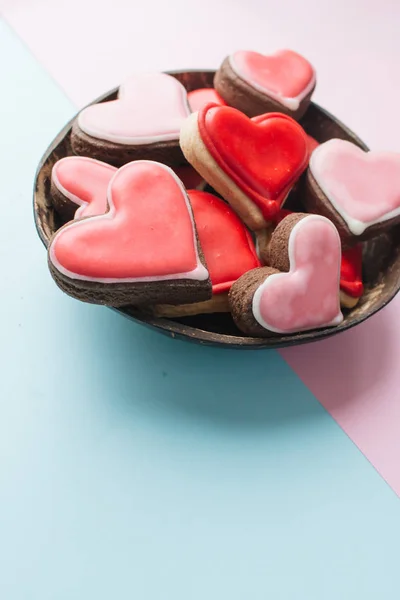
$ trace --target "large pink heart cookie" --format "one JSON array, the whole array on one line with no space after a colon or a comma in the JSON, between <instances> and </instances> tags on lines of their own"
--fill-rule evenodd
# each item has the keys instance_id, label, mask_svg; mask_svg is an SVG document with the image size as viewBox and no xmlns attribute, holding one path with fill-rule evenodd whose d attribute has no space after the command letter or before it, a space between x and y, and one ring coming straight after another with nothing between
<instances>
[{"instance_id":1,"label":"large pink heart cookie","mask_svg":"<svg viewBox=\"0 0 400 600\"><path fill-rule=\"evenodd\" d=\"M107 161L119 166L133 159L139 158L158 158L177 165L182 158L179 154L179 133L182 122L191 112L188 102L186 89L175 77L161 73L134 76L120 87L117 99L88 106L80 112L74 124L71 141L75 153ZM176 155L170 156L173 149Z\"/></svg>"},{"instance_id":2,"label":"large pink heart cookie","mask_svg":"<svg viewBox=\"0 0 400 600\"><path fill-rule=\"evenodd\" d=\"M364 239L377 234L385 227L391 225L400 220L400 154L385 152L365 152L350 142L338 139L332 139L316 148L311 155L308 177L306 201L308 209L325 215L335 223L344 241L352 242L359 238Z\"/></svg>"},{"instance_id":3,"label":"large pink heart cookie","mask_svg":"<svg viewBox=\"0 0 400 600\"><path fill-rule=\"evenodd\" d=\"M303 57L294 51L285 49L270 55L265 55L251 51L238 51L229 56L223 63L216 75L214 84L217 91L228 104L240 110L250 116L272 111L280 111L299 119L308 107L311 95L316 83L315 71L310 63Z\"/></svg>"},{"instance_id":4,"label":"large pink heart cookie","mask_svg":"<svg viewBox=\"0 0 400 600\"><path fill-rule=\"evenodd\" d=\"M278 226L271 239L271 267L256 269L245 274L232 286L230 294L231 309L236 323L244 332L259 335L266 335L270 332L284 334L338 325L343 319L340 309L339 289L341 256L341 247L339 235L334 225L327 219L318 215L307 215L293 214L285 218Z\"/></svg>"},{"instance_id":5,"label":"large pink heart cookie","mask_svg":"<svg viewBox=\"0 0 400 600\"><path fill-rule=\"evenodd\" d=\"M117 169L109 164L86 157L69 156L57 161L53 167L52 172L51 191L53 202L57 211L67 219L77 219L106 213L107 207L107 190L110 182Z\"/></svg>"},{"instance_id":6,"label":"large pink heart cookie","mask_svg":"<svg viewBox=\"0 0 400 600\"><path fill-rule=\"evenodd\" d=\"M212 294L208 273L201 259L189 199L181 183L172 170L164 165L147 161L137 161L123 167L116 172L109 185L107 199L110 208L106 214L85 219L68 224L56 233L49 248L49 260L52 273L60 287L75 297L89 301L110 304L116 306L132 303L153 302L178 303L206 299Z\"/></svg>"}]
</instances>

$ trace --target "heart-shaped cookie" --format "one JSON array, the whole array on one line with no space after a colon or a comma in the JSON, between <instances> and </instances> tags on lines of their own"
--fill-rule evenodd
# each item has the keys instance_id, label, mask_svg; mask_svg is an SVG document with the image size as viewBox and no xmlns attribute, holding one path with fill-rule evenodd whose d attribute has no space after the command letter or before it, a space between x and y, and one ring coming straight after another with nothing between
<instances>
[{"instance_id":1,"label":"heart-shaped cookie","mask_svg":"<svg viewBox=\"0 0 400 600\"><path fill-rule=\"evenodd\" d=\"M219 198L209 193L196 190L189 190L188 194L191 202L198 235L210 275L213 295L209 301L176 306L164 305L158 305L153 308L155 316L173 318L208 313L216 313L229 312L228 292L234 282L244 273L261 265L260 264L253 241L248 231L241 221L228 205Z\"/></svg>"},{"instance_id":2,"label":"heart-shaped cookie","mask_svg":"<svg viewBox=\"0 0 400 600\"><path fill-rule=\"evenodd\" d=\"M210 275L212 284L213 294L218 294L228 291L233 283L244 273L260 265L252 239L248 231L241 221L228 205L212 194L189 189L188 193L191 202L198 235Z\"/></svg>"},{"instance_id":3,"label":"heart-shaped cookie","mask_svg":"<svg viewBox=\"0 0 400 600\"><path fill-rule=\"evenodd\" d=\"M166 74L157 73L132 77L120 87L117 99L88 106L80 112L73 126L71 140L74 153L80 155L87 155L119 166L136 158L157 158L169 164L178 164L182 159L179 149L179 133L182 121L191 113L186 90L176 78Z\"/></svg>"},{"instance_id":4,"label":"heart-shaped cookie","mask_svg":"<svg viewBox=\"0 0 400 600\"><path fill-rule=\"evenodd\" d=\"M271 244L281 248L281 252L270 252L280 259L272 263L272 267L256 269L244 275L231 287L230 302L234 318L239 327L247 333L266 335L270 332L286 334L318 328L338 325L343 319L340 309L339 296L339 283L341 256L341 247L339 235L334 225L327 219L318 215L306 215L294 214L285 218L274 232ZM288 272L281 272L286 265L290 265Z\"/></svg>"},{"instance_id":5,"label":"heart-shaped cookie","mask_svg":"<svg viewBox=\"0 0 400 600\"><path fill-rule=\"evenodd\" d=\"M250 228L255 230L264 228L268 223L276 215L293 185L307 166L308 158L308 142L304 131L292 118L276 113L270 113L251 120L239 111L230 107L209 106L188 118L182 126L180 142L186 158L203 176L232 206Z\"/></svg>"},{"instance_id":6,"label":"heart-shaped cookie","mask_svg":"<svg viewBox=\"0 0 400 600\"><path fill-rule=\"evenodd\" d=\"M56 209L65 221L103 214L107 211L107 191L109 183L117 169L109 164L86 157L69 156L57 161L53 167L52 172L51 192L53 203ZM185 188L194 188L201 189L205 184L204 180L189 164L180 167L176 167L174 171L182 182Z\"/></svg>"},{"instance_id":7,"label":"heart-shaped cookie","mask_svg":"<svg viewBox=\"0 0 400 600\"><path fill-rule=\"evenodd\" d=\"M68 221L73 218L77 219L106 213L107 207L107 189L110 182L117 169L109 164L86 157L69 156L61 159L55 163L52 170L51 193L56 210Z\"/></svg>"},{"instance_id":8,"label":"heart-shaped cookie","mask_svg":"<svg viewBox=\"0 0 400 600\"><path fill-rule=\"evenodd\" d=\"M341 306L348 308L354 307L358 302L363 293L364 289L362 278L362 243L352 248L342 251L340 274L340 296ZM285 264L279 264L279 254L281 248L275 244L273 248L273 255L271 258L269 247L267 252L268 258L265 264L269 264L270 260L282 270L286 271L290 269L289 259L285 256ZM292 211L281 209L278 214L276 220L276 226L288 216L297 214Z\"/></svg>"},{"instance_id":9,"label":"heart-shaped cookie","mask_svg":"<svg viewBox=\"0 0 400 600\"><path fill-rule=\"evenodd\" d=\"M141 75L133 77L120 86L118 99L88 106L79 113L78 122L80 129L89 135L98 139L129 145L141 145L164 141L178 140L181 123L190 113L186 91L182 84L172 76L161 73Z\"/></svg>"},{"instance_id":10,"label":"heart-shaped cookie","mask_svg":"<svg viewBox=\"0 0 400 600\"><path fill-rule=\"evenodd\" d=\"M104 214L68 224L56 233L49 247L49 260L52 273L60 287L72 295L81 299L118 306L125 304L157 301L175 303L195 301L210 298L211 288L207 271L200 256L189 199L181 183L172 170L164 165L147 161L137 161L124 166L115 173L109 185L107 199L110 210Z\"/></svg>"},{"instance_id":11,"label":"heart-shaped cookie","mask_svg":"<svg viewBox=\"0 0 400 600\"><path fill-rule=\"evenodd\" d=\"M358 239L367 239L400 220L400 154L385 152L365 152L350 142L338 139L332 139L316 148L311 155L305 202L310 211L323 214L331 219L336 225L343 240L347 243L353 243Z\"/></svg>"},{"instance_id":12,"label":"heart-shaped cookie","mask_svg":"<svg viewBox=\"0 0 400 600\"><path fill-rule=\"evenodd\" d=\"M265 55L251 51L237 51L225 59L215 76L214 85L217 91L227 103L251 116L277 110L284 112L298 119L303 115L308 106L312 92L316 83L315 71L310 63L303 57L294 51L285 49L270 55Z\"/></svg>"}]
</instances>

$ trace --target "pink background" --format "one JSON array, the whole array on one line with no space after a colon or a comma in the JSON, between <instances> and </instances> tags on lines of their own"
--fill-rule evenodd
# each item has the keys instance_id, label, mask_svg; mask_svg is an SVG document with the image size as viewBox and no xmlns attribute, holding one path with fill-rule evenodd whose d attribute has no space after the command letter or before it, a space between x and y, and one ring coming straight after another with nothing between
<instances>
[{"instance_id":1,"label":"pink background","mask_svg":"<svg viewBox=\"0 0 400 600\"><path fill-rule=\"evenodd\" d=\"M339 0L334 3L312 0L281 2L266 0L206 0L199 2L176 0L160 3L117 0L102 3L97 0L0 0L3 15L70 98L80 107L119 82L132 72L184 68L215 68L229 52L241 47L266 52L288 46L304 54L316 66L318 83L314 99L344 121L373 149L399 150L400 124L398 109L400 102L399 68L400 44L400 3L396 0L384 0L378 3L370 0ZM400 326L399 321L400 297L385 311L358 328L326 342L281 352L299 376L396 492L400 495Z\"/></svg>"}]
</instances>

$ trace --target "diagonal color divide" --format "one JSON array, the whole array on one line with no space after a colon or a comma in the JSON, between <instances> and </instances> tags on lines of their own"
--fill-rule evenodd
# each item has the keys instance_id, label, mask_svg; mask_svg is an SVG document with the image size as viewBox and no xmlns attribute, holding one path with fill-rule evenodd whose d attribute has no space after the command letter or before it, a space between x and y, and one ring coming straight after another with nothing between
<instances>
[{"instance_id":1,"label":"diagonal color divide","mask_svg":"<svg viewBox=\"0 0 400 600\"><path fill-rule=\"evenodd\" d=\"M6 18L57 82L76 103L82 104L115 85L133 71L153 70L186 66L200 67L219 63L228 49L236 48L239 39L242 47L263 48L268 37L268 47L275 48L290 45L305 53L316 65L320 77L315 98L361 132L375 148L395 149L400 137L400 121L391 119L400 101L400 89L390 71L396 72L400 41L395 23L400 20L400 4L381 5L378 16L375 10L366 11L367 3L361 0L351 4L342 0L329 7L329 20L322 26L322 19L307 20L300 36L297 21L305 12L313 10L314 1L292 5L292 11L276 10L272 16L267 6L259 2L246 4L246 11L226 0L217 4L208 0L192 7L189 18L184 0L175 0L172 19L170 3L159 3L157 10L159 18L153 21L153 4L142 5L138 14L135 3L117 0L112 4L119 20L111 22L109 7L92 0L71 0L67 4L59 0L42 0L35 2L20 0L0 0ZM400 299L379 316L353 331L320 344L283 351L283 357L396 492L400 495ZM207 28L212 39L205 44L193 44L193 22L199 30ZM227 9L231 16L229 28L224 28L224 36L212 35L224 22ZM353 27L352 12L363 11L363 26ZM380 106L379 118L370 119L370 106ZM255 16L264 19L265 28L252 28ZM373 30L377 43L372 45L366 31ZM340 22L341 46L337 47L336 31ZM150 39L144 23L152 23L152 35ZM74 43L70 43L71 30L75 30ZM214 16L210 25L208 5ZM107 45L98 44L107 36ZM372 70L375 84L371 86ZM54 25L62 21L63 28ZM365 97L366 102L354 100Z\"/></svg>"},{"instance_id":2,"label":"diagonal color divide","mask_svg":"<svg viewBox=\"0 0 400 600\"><path fill-rule=\"evenodd\" d=\"M303 347L283 350L281 354L301 379L400 497L400 312L400 297L397 297L390 306L367 322L339 336L320 343Z\"/></svg>"},{"instance_id":3,"label":"diagonal color divide","mask_svg":"<svg viewBox=\"0 0 400 600\"><path fill-rule=\"evenodd\" d=\"M35 233L30 209L32 181L40 154L75 109L15 36L0 22L0 54L12 58L3 64L2 81L9 93L1 96L2 132L1 163L7 176L0 179L0 195L6 205L7 219L0 220L0 256L4 257L0 282L2 319L0 357L3 368L0 384L0 597L12 600L69 600L122 598L192 600L217 599L340 600L395 598L399 595L398 565L400 522L399 500L277 352L228 352L176 342L127 321L110 310L73 301L58 290L48 274L44 250Z\"/></svg>"}]
</instances>

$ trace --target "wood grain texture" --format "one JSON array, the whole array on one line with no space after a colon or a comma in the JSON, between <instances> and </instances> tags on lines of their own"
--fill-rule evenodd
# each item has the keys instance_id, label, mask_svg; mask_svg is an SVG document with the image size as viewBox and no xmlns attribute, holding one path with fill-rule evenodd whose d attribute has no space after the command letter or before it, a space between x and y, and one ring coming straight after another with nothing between
<instances>
[{"instance_id":1,"label":"wood grain texture","mask_svg":"<svg viewBox=\"0 0 400 600\"><path fill-rule=\"evenodd\" d=\"M391 301L400 288L400 226L396 226L364 244L363 257L363 274L365 286L365 293L356 307L346 312L343 322L337 327L283 336L277 336L269 338L244 337L236 327L230 314L219 313L192 316L173 319L159 318L150 315L137 307L126 307L117 310L123 315L172 337L193 341L201 344L235 348L279 348L307 343L330 337L357 325L379 311ZM50 196L51 170L55 162L61 158L73 154L70 141L73 118L58 135L46 151L38 167L35 179L34 194L34 216L38 234L46 248L52 235L62 224L54 209ZM364 149L368 150L364 143L344 125L326 111L312 102L300 122L307 132L319 142L323 142L334 137L351 141ZM189 71L187 72L171 72L189 91L203 87L212 87L215 71ZM98 99L93 103L111 100L116 97L117 90L112 90Z\"/></svg>"}]
</instances>

